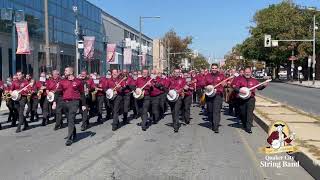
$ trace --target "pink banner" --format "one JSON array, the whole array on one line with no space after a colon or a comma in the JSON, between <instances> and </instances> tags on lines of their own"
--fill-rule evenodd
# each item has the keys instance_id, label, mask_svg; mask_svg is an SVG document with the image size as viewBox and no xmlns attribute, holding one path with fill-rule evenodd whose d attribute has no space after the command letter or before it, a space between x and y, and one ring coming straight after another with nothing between
<instances>
[{"instance_id":1,"label":"pink banner","mask_svg":"<svg viewBox=\"0 0 320 180\"><path fill-rule=\"evenodd\" d=\"M124 63L125 65L133 63L132 62L132 52L131 48L125 48L124 51Z\"/></svg>"},{"instance_id":2,"label":"pink banner","mask_svg":"<svg viewBox=\"0 0 320 180\"><path fill-rule=\"evenodd\" d=\"M16 27L18 38L18 45L17 49L16 54L29 54L31 53L30 49L29 38L27 22L18 22L16 23Z\"/></svg>"},{"instance_id":3,"label":"pink banner","mask_svg":"<svg viewBox=\"0 0 320 180\"><path fill-rule=\"evenodd\" d=\"M107 62L111 63L115 61L116 51L116 44L107 44Z\"/></svg>"},{"instance_id":4,"label":"pink banner","mask_svg":"<svg viewBox=\"0 0 320 180\"><path fill-rule=\"evenodd\" d=\"M84 36L84 58L88 60L88 61L92 60L94 55L94 51L95 37L93 36Z\"/></svg>"}]
</instances>

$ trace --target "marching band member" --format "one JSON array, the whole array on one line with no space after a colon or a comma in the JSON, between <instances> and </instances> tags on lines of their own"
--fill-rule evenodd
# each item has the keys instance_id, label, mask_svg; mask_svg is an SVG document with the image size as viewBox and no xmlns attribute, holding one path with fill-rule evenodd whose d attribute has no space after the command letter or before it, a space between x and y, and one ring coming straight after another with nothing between
<instances>
[{"instance_id":1,"label":"marching band member","mask_svg":"<svg viewBox=\"0 0 320 180\"><path fill-rule=\"evenodd\" d=\"M164 94L164 87L161 83L161 77L158 76L158 70L153 68L151 76L154 79L150 82L152 82L152 86L150 87L150 91L152 115L152 120L153 124L157 124L160 119L160 105L162 94Z\"/></svg>"},{"instance_id":2,"label":"marching band member","mask_svg":"<svg viewBox=\"0 0 320 180\"><path fill-rule=\"evenodd\" d=\"M123 86L124 88L124 78L120 79L119 75L118 70L114 69L112 71L112 77L108 80L104 86L104 90L111 89L113 89L116 94L117 94L114 99L109 99L109 102L112 108L110 108L114 111L112 112L113 116L112 131L116 131L120 126L119 121L119 115L122 101L121 90Z\"/></svg>"},{"instance_id":3,"label":"marching band member","mask_svg":"<svg viewBox=\"0 0 320 180\"><path fill-rule=\"evenodd\" d=\"M135 85L135 81L130 77L127 70L125 68L123 71L123 76L128 78L124 81L124 88L122 88L122 95L121 93L123 100L123 124L127 124L128 122L128 113L130 109L130 101L131 95Z\"/></svg>"},{"instance_id":4,"label":"marching band member","mask_svg":"<svg viewBox=\"0 0 320 180\"><path fill-rule=\"evenodd\" d=\"M182 119L186 124L190 124L190 110L192 102L192 95L195 89L194 87L195 87L194 81L192 81L191 75L187 73L184 73L184 78L186 78L186 84L184 88L184 97L182 101Z\"/></svg>"},{"instance_id":5,"label":"marching band member","mask_svg":"<svg viewBox=\"0 0 320 180\"><path fill-rule=\"evenodd\" d=\"M37 121L38 120L38 116L37 112L39 100L41 97L40 90L44 91L43 90L43 87L41 82L36 80L31 89L30 106L31 115L30 117L30 121L32 122L36 121L34 120L35 116ZM44 120L42 123L43 127L44 125ZM29 110L29 107L28 108Z\"/></svg>"},{"instance_id":6,"label":"marching band member","mask_svg":"<svg viewBox=\"0 0 320 180\"><path fill-rule=\"evenodd\" d=\"M220 114L222 106L223 99L223 88L224 84L222 84L217 87L216 88L216 92L215 96L211 97L206 96L207 109L208 119L212 124L212 129L215 133L219 133L219 126L221 118L221 114ZM224 80L225 76L221 73L219 71L218 64L213 63L211 66L211 73L207 74L205 77L206 82L205 84L206 86L211 85L216 85L222 81Z\"/></svg>"},{"instance_id":7,"label":"marching band member","mask_svg":"<svg viewBox=\"0 0 320 180\"><path fill-rule=\"evenodd\" d=\"M198 99L197 97L200 106L202 109L203 111L204 109L204 104L202 104L201 105L200 100L203 95L203 89L202 89L205 85L205 70L203 69L201 69L200 73L197 74L195 78L196 80L196 92Z\"/></svg>"},{"instance_id":8,"label":"marching band member","mask_svg":"<svg viewBox=\"0 0 320 180\"><path fill-rule=\"evenodd\" d=\"M106 83L107 79L105 77L101 77L98 75L96 75L93 79L93 83L91 83L91 89L93 90L92 95L92 101L95 100L96 108L97 106L98 117L97 121L98 123L102 123L103 121L102 113L103 107L103 103L104 105L106 94L105 96L105 91L103 91L103 84ZM96 96L95 98L94 100L94 96Z\"/></svg>"},{"instance_id":9,"label":"marching band member","mask_svg":"<svg viewBox=\"0 0 320 180\"><path fill-rule=\"evenodd\" d=\"M47 95L43 97L43 101L44 101L49 104L48 98L46 97L49 93L50 92L54 93L54 101L56 105L55 106L55 125L54 129L55 131L61 128L62 128L62 117L63 101L61 91L58 91L59 85L61 80L60 73L58 70L53 70L52 73L52 78L46 81L46 92L43 92ZM53 103L49 103L52 104L53 106Z\"/></svg>"},{"instance_id":10,"label":"marching band member","mask_svg":"<svg viewBox=\"0 0 320 180\"><path fill-rule=\"evenodd\" d=\"M31 91L28 92L27 101L27 105L26 118L28 118L30 114L32 107L31 97L32 95ZM31 78L33 77L29 74L26 74L25 78L28 82L29 83L30 83L32 79L33 81L35 80ZM30 91L32 89L31 87Z\"/></svg>"},{"instance_id":11,"label":"marching band member","mask_svg":"<svg viewBox=\"0 0 320 180\"><path fill-rule=\"evenodd\" d=\"M130 97L131 99L131 108L133 111L133 117L134 119L138 119L140 116L138 109L137 100L134 98L132 92ZM137 78L138 80L138 72L136 71L135 70L132 74L132 81L135 85Z\"/></svg>"},{"instance_id":12,"label":"marching band member","mask_svg":"<svg viewBox=\"0 0 320 180\"><path fill-rule=\"evenodd\" d=\"M0 80L0 107L1 109L2 96L4 92L4 84L2 80Z\"/></svg>"},{"instance_id":13,"label":"marching band member","mask_svg":"<svg viewBox=\"0 0 320 180\"><path fill-rule=\"evenodd\" d=\"M9 114L8 117L7 122L10 122L11 120L11 127L12 127L16 126L16 122L18 113L16 109L14 107L14 101L8 96L10 96L10 92L12 87L12 80L9 76L9 78L7 78L6 84L4 86L4 90L6 105L7 106L9 110ZM16 76L13 76L15 80L16 80Z\"/></svg>"},{"instance_id":14,"label":"marching band member","mask_svg":"<svg viewBox=\"0 0 320 180\"><path fill-rule=\"evenodd\" d=\"M164 74L166 73L162 73L160 77L161 77L158 82L161 86L162 84L163 91L162 89L163 93L160 96L160 119L163 119L164 117L165 112L168 110L168 107L166 94L167 94L170 83L166 75Z\"/></svg>"},{"instance_id":15,"label":"marching band member","mask_svg":"<svg viewBox=\"0 0 320 180\"><path fill-rule=\"evenodd\" d=\"M240 118L240 99L237 95L235 98L234 106L235 104L235 116L239 118ZM240 69L239 72L239 76L234 78L234 79L231 85L232 85L233 89L235 89L235 85L239 78L240 79L242 78L244 74L244 70L242 69Z\"/></svg>"},{"instance_id":16,"label":"marching band member","mask_svg":"<svg viewBox=\"0 0 320 180\"><path fill-rule=\"evenodd\" d=\"M252 133L251 126L252 128L253 117L253 113L255 106L255 89L254 89L252 90L251 91L251 95L249 98L244 100L242 99L239 100L240 110L240 119L242 123L243 127L248 133ZM249 88L258 85L259 83L256 79L252 77L252 73L251 68L246 68L244 71L244 75L237 79L237 80L234 85L236 94L237 93L244 93L246 92L241 92L240 88L245 87ZM263 84L265 85L258 86L257 89L260 90L264 89L267 85L268 84Z\"/></svg>"},{"instance_id":17,"label":"marching band member","mask_svg":"<svg viewBox=\"0 0 320 180\"><path fill-rule=\"evenodd\" d=\"M173 72L173 77L172 77L168 80L170 81L169 90L175 90L179 94L179 98L174 102L169 102L169 104L171 108L173 124L174 131L176 134L179 130L180 126L179 119L179 115L182 104L182 101L184 94L183 90L186 84L186 80L184 78L180 77L180 69L176 68Z\"/></svg>"},{"instance_id":18,"label":"marching band member","mask_svg":"<svg viewBox=\"0 0 320 180\"><path fill-rule=\"evenodd\" d=\"M107 116L106 114L106 120L108 120L112 118L113 117L112 113L113 111L111 103L109 99L108 98L104 98L105 100L105 104L106 112ZM112 71L107 71L106 77L102 79L104 79L105 80L101 81L102 88L106 87L103 85L107 84L111 77L112 77L111 72Z\"/></svg>"},{"instance_id":19,"label":"marching band member","mask_svg":"<svg viewBox=\"0 0 320 180\"><path fill-rule=\"evenodd\" d=\"M75 117L79 106L80 100L82 104L81 111L85 111L86 107L86 103L84 95L84 87L80 80L75 77L73 73L73 69L72 67L68 67L66 68L65 69L65 75L66 79L61 80L58 87L58 91L62 92L63 106L65 110L67 118L68 124L68 134L66 143L66 146L69 146L75 141L76 137ZM53 101L52 109L56 109L57 105L57 101Z\"/></svg>"},{"instance_id":20,"label":"marching band member","mask_svg":"<svg viewBox=\"0 0 320 180\"><path fill-rule=\"evenodd\" d=\"M234 111L236 104L236 99L237 97L235 92L234 91L233 86L232 88L233 80L234 82L236 77L235 77L231 79L226 82L225 93L225 102L229 104L229 115L233 115L235 111ZM236 74L236 70L235 69L231 69L229 72L229 76L232 76Z\"/></svg>"},{"instance_id":21,"label":"marching band member","mask_svg":"<svg viewBox=\"0 0 320 180\"><path fill-rule=\"evenodd\" d=\"M19 120L16 132L17 133L21 132L21 128L22 124L24 124L23 131L26 130L29 126L24 116L24 112L25 106L27 102L27 97L29 89L27 86L29 85L30 86L27 80L23 79L23 75L21 71L16 72L17 80L12 83L11 90L12 91L17 90L22 92L20 92L21 98L13 103L18 113L18 120ZM32 82L31 83L32 85Z\"/></svg>"},{"instance_id":22,"label":"marching band member","mask_svg":"<svg viewBox=\"0 0 320 180\"><path fill-rule=\"evenodd\" d=\"M93 87L93 83L94 83L92 78L88 78L87 71L85 70L83 70L79 76L79 78L78 78L83 86L84 92L85 101L84 105L82 101L80 101L79 106L80 113L82 116L82 122L81 129L83 132L86 128L87 129L89 122L88 112L89 106L87 106L93 103L91 103L91 99L90 92L94 89L90 89ZM82 110L81 106L85 106L87 107L83 110ZM98 122L101 123L101 118L98 118ZM92 74L89 76L93 77L96 75Z\"/></svg>"},{"instance_id":23,"label":"marching band member","mask_svg":"<svg viewBox=\"0 0 320 180\"><path fill-rule=\"evenodd\" d=\"M148 70L147 69L143 69L142 73L142 77L139 77L136 82L136 88L141 88L144 86L145 86L144 91L144 98L142 99L137 100L138 110L140 113L142 122L141 125L142 130L145 131L147 130L148 110L149 112L150 104L150 92L151 84ZM136 91L138 90L134 90ZM139 92L135 92L137 93Z\"/></svg>"}]
</instances>

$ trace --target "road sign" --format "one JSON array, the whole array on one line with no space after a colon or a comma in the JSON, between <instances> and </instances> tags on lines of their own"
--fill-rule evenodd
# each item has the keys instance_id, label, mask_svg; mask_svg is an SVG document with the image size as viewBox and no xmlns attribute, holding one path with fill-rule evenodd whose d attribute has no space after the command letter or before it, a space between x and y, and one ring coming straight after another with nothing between
<instances>
[{"instance_id":1,"label":"road sign","mask_svg":"<svg viewBox=\"0 0 320 180\"><path fill-rule=\"evenodd\" d=\"M300 67L299 65L298 70L301 71L302 69L301 65Z\"/></svg>"}]
</instances>

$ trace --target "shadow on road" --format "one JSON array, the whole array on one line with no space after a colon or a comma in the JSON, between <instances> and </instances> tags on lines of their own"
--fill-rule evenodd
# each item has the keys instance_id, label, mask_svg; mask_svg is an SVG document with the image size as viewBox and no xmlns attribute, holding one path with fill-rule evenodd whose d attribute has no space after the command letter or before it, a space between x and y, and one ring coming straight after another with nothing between
<instances>
[{"instance_id":1,"label":"shadow on road","mask_svg":"<svg viewBox=\"0 0 320 180\"><path fill-rule=\"evenodd\" d=\"M75 142L82 141L80 140L84 139L88 137L92 137L96 135L96 133L91 131L85 131L87 132L83 132L77 133L77 137L75 141Z\"/></svg>"}]
</instances>

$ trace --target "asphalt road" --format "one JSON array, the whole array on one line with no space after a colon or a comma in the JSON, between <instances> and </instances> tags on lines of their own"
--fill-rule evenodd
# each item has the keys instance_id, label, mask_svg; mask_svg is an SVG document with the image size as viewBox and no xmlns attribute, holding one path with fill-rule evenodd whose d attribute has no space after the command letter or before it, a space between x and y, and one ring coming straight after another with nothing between
<instances>
[{"instance_id":1,"label":"asphalt road","mask_svg":"<svg viewBox=\"0 0 320 180\"><path fill-rule=\"evenodd\" d=\"M284 83L277 83L272 82L267 88L262 91L259 91L259 94L289 105L297 108L309 113L320 115L320 89L310 88L303 87Z\"/></svg>"},{"instance_id":2,"label":"asphalt road","mask_svg":"<svg viewBox=\"0 0 320 180\"><path fill-rule=\"evenodd\" d=\"M132 120L131 124L124 126L115 132L111 132L111 120L107 121L100 125L94 126L84 132L78 132L78 140L70 148L64 145L67 128L56 131L52 131L54 123L44 127L39 126L40 122L34 123L32 129L16 134L14 128L7 128L0 131L0 171L1 179L7 180L30 179L34 180L39 179L43 180L52 179L73 179L77 180L82 179L117 179L125 180L129 179L158 180L182 180L193 179L198 180L215 179L241 179L245 180L272 179L286 180L299 179L308 180L313 178L301 167L284 168L268 167L261 167L261 162L265 161L266 155L259 153L258 149L266 145L266 133L258 126L253 127L253 134L248 134L240 128L235 118L226 115L222 116L220 134L213 133L210 129L210 125L199 113L199 109L193 106L191 125L183 125L178 133L173 133L170 115L166 116L159 124L153 125L144 133L137 124L140 120ZM1 115L1 122L5 121L6 115ZM284 158L290 157L285 154L280 155ZM295 162L291 159L286 162ZM278 161L269 161L270 163Z\"/></svg>"}]
</instances>

